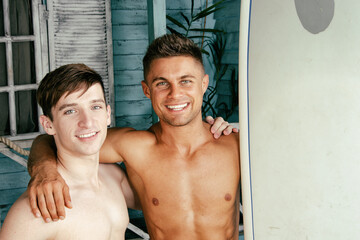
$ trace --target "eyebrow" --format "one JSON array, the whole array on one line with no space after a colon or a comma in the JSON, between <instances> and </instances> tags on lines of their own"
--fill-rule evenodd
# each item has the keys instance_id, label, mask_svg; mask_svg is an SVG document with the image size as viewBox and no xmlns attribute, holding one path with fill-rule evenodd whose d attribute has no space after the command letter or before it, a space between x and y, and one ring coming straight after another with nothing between
<instances>
[{"instance_id":1,"label":"eyebrow","mask_svg":"<svg viewBox=\"0 0 360 240\"><path fill-rule=\"evenodd\" d=\"M68 107L73 107L79 105L76 103L70 103L68 104L64 104L59 107L59 111L60 111ZM89 102L92 103L98 103L98 102L102 103L106 104L105 103L104 99L95 99Z\"/></svg>"},{"instance_id":2,"label":"eyebrow","mask_svg":"<svg viewBox=\"0 0 360 240\"><path fill-rule=\"evenodd\" d=\"M180 79L191 78L197 78L195 76L191 75L184 75L180 77Z\"/></svg>"},{"instance_id":3,"label":"eyebrow","mask_svg":"<svg viewBox=\"0 0 360 240\"><path fill-rule=\"evenodd\" d=\"M189 74L185 75L182 75L180 78L180 79L193 78L193 79L197 77L194 76ZM155 77L152 82L153 83L157 81L161 81L163 80L167 81L167 79L163 77Z\"/></svg>"}]
</instances>

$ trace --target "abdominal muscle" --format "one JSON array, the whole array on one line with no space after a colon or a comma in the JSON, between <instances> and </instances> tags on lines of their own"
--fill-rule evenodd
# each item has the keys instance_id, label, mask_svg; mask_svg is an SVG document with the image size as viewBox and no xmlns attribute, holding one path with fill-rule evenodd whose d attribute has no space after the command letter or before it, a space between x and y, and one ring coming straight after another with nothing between
<instances>
[{"instance_id":1,"label":"abdominal muscle","mask_svg":"<svg viewBox=\"0 0 360 240\"><path fill-rule=\"evenodd\" d=\"M187 208L179 203L177 207L167 207L166 203L162 204L165 206L147 206L147 210L144 214L151 238L159 240L164 239L202 239L206 240L217 239L235 239L234 236L238 236L236 232L238 223L236 210L237 208L231 205L224 207L226 204L224 200L222 207L216 207L220 204L210 206L210 204L195 205L195 208Z\"/></svg>"}]
</instances>

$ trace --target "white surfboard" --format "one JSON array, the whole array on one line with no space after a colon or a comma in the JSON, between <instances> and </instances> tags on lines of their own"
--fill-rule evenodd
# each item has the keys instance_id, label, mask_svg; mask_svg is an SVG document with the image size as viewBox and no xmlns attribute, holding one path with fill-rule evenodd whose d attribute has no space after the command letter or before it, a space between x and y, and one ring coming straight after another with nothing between
<instances>
[{"instance_id":1,"label":"white surfboard","mask_svg":"<svg viewBox=\"0 0 360 240\"><path fill-rule=\"evenodd\" d=\"M241 0L239 78L241 173L244 217L245 239L266 240L332 240L360 239L360 0Z\"/></svg>"}]
</instances>

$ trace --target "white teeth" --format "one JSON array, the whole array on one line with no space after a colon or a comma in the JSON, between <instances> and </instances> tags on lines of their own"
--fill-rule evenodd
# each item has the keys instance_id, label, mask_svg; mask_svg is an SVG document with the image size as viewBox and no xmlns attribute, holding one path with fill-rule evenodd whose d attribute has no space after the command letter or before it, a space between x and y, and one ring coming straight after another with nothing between
<instances>
[{"instance_id":1,"label":"white teeth","mask_svg":"<svg viewBox=\"0 0 360 240\"><path fill-rule=\"evenodd\" d=\"M186 102L185 104L177 105L168 105L167 107L170 109L177 111L181 110L187 106L188 105Z\"/></svg>"},{"instance_id":2,"label":"white teeth","mask_svg":"<svg viewBox=\"0 0 360 240\"><path fill-rule=\"evenodd\" d=\"M95 135L97 133L95 132L92 133L79 135L78 137L81 138L87 138Z\"/></svg>"}]
</instances>

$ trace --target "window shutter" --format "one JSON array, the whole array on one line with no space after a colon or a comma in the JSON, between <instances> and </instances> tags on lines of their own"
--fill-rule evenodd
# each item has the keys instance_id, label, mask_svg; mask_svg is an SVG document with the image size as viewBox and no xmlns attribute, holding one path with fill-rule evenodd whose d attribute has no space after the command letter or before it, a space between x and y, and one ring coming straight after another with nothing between
<instances>
[{"instance_id":1,"label":"window shutter","mask_svg":"<svg viewBox=\"0 0 360 240\"><path fill-rule=\"evenodd\" d=\"M112 113L112 125L115 124L114 112L113 71L112 27L111 22L111 11L110 0L84 0L80 1L76 0L47 0L49 16L48 22L49 42L50 70L52 70L63 65L73 63L84 63L98 72L103 78L107 100L113 110Z\"/></svg>"}]
</instances>

